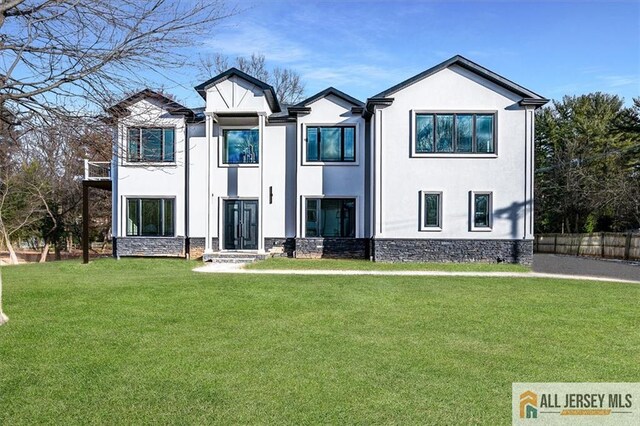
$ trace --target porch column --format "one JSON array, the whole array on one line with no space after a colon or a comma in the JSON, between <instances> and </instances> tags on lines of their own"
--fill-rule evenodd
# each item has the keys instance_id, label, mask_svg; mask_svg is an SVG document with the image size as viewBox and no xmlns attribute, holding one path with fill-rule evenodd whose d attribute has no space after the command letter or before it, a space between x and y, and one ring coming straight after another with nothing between
<instances>
[{"instance_id":1,"label":"porch column","mask_svg":"<svg viewBox=\"0 0 640 426\"><path fill-rule=\"evenodd\" d=\"M259 220L258 245L258 251L264 251L264 200L265 196L264 175L264 134L266 115L262 113L258 115L259 127L259 154L260 184L259 211L258 210Z\"/></svg>"},{"instance_id":2,"label":"porch column","mask_svg":"<svg viewBox=\"0 0 640 426\"><path fill-rule=\"evenodd\" d=\"M83 263L85 264L89 263L89 220L90 222L89 213L89 186L86 181L83 181L82 187L83 189L83 197L82 220L82 241Z\"/></svg>"},{"instance_id":3,"label":"porch column","mask_svg":"<svg viewBox=\"0 0 640 426\"><path fill-rule=\"evenodd\" d=\"M211 222L212 208L211 177L212 173L212 146L211 148L212 140L212 113L205 113L206 125L207 157L207 203L206 214L207 216L206 221L205 254L213 254L212 243L212 226Z\"/></svg>"}]
</instances>

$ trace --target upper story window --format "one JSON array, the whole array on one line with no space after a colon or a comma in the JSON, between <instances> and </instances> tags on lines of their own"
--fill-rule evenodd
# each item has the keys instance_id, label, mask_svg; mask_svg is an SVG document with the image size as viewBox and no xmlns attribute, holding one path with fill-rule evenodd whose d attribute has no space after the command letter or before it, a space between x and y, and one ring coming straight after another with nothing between
<instances>
[{"instance_id":1,"label":"upper story window","mask_svg":"<svg viewBox=\"0 0 640 426\"><path fill-rule=\"evenodd\" d=\"M127 198L127 227L126 232L127 236L174 236L174 208L175 200L172 198Z\"/></svg>"},{"instance_id":2,"label":"upper story window","mask_svg":"<svg viewBox=\"0 0 640 426\"><path fill-rule=\"evenodd\" d=\"M259 164L259 129L255 128L249 129L223 129L223 149L222 156L224 164Z\"/></svg>"},{"instance_id":3,"label":"upper story window","mask_svg":"<svg viewBox=\"0 0 640 426\"><path fill-rule=\"evenodd\" d=\"M127 161L132 162L175 162L175 128L128 128L128 150Z\"/></svg>"},{"instance_id":4,"label":"upper story window","mask_svg":"<svg viewBox=\"0 0 640 426\"><path fill-rule=\"evenodd\" d=\"M306 128L306 162L355 162L355 126L336 126L332 127L318 126Z\"/></svg>"},{"instance_id":5,"label":"upper story window","mask_svg":"<svg viewBox=\"0 0 640 426\"><path fill-rule=\"evenodd\" d=\"M462 153L495 154L495 114L491 113L415 113L415 130L414 153L419 154L446 153Z\"/></svg>"}]
</instances>

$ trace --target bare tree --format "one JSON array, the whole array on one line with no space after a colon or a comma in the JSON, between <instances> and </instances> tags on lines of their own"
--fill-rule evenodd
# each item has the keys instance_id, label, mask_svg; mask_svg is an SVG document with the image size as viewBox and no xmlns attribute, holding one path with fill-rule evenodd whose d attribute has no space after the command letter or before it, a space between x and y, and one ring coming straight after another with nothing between
<instances>
[{"instance_id":1,"label":"bare tree","mask_svg":"<svg viewBox=\"0 0 640 426\"><path fill-rule=\"evenodd\" d=\"M0 5L0 54L3 59L0 63L0 104L11 106L21 114L28 113L49 116L53 113L65 115L89 104L108 105L113 101L108 94L146 85L143 76L148 75L147 71L181 66L185 61L178 48L192 44L195 36L211 29L218 22L234 13L226 7L223 0L157 0L147 1L125 0L1 0Z\"/></svg>"},{"instance_id":2,"label":"bare tree","mask_svg":"<svg viewBox=\"0 0 640 426\"><path fill-rule=\"evenodd\" d=\"M287 104L294 104L302 99L304 92L304 86L298 73L293 70L285 68L275 67L269 70L266 64L265 56L253 53L250 57L235 57L235 67L244 72L252 76L273 86L280 102ZM230 63L229 58L223 55L218 54L210 56L200 56L198 76L202 79L206 79L212 76L223 72L230 68Z\"/></svg>"},{"instance_id":3,"label":"bare tree","mask_svg":"<svg viewBox=\"0 0 640 426\"><path fill-rule=\"evenodd\" d=\"M7 315L3 312L2 305L2 278L1 269L0 272L0 325L7 323L9 319Z\"/></svg>"}]
</instances>

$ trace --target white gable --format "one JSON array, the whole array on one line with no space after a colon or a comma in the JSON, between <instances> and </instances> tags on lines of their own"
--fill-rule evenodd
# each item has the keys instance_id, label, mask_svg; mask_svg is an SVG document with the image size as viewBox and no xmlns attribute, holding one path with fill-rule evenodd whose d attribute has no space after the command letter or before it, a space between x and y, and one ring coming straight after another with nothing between
<instances>
[{"instance_id":1,"label":"white gable","mask_svg":"<svg viewBox=\"0 0 640 426\"><path fill-rule=\"evenodd\" d=\"M213 112L263 112L272 113L262 89L239 77L235 76L231 77L222 81L207 89L206 94L206 111Z\"/></svg>"},{"instance_id":2,"label":"white gable","mask_svg":"<svg viewBox=\"0 0 640 426\"><path fill-rule=\"evenodd\" d=\"M504 108L518 102L522 97L484 78L473 72L458 66L454 65L443 69L390 95L394 100L395 104L408 102L415 108L432 108L444 110L486 109Z\"/></svg>"},{"instance_id":3,"label":"white gable","mask_svg":"<svg viewBox=\"0 0 640 426\"><path fill-rule=\"evenodd\" d=\"M180 115L173 115L168 113L164 104L156 99L148 98L140 100L126 108L130 113L119 121L128 126L143 126L147 127L155 125L162 126L173 126L180 125L184 122L184 117Z\"/></svg>"}]
</instances>

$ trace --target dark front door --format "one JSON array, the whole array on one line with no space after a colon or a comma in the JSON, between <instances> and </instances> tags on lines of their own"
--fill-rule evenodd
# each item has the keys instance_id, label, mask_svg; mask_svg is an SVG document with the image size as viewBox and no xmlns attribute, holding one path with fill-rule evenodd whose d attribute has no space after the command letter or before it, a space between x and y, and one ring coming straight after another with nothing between
<instances>
[{"instance_id":1,"label":"dark front door","mask_svg":"<svg viewBox=\"0 0 640 426\"><path fill-rule=\"evenodd\" d=\"M224 249L229 250L258 250L258 200L226 200L224 203L224 210L225 216L224 220L225 226Z\"/></svg>"}]
</instances>

